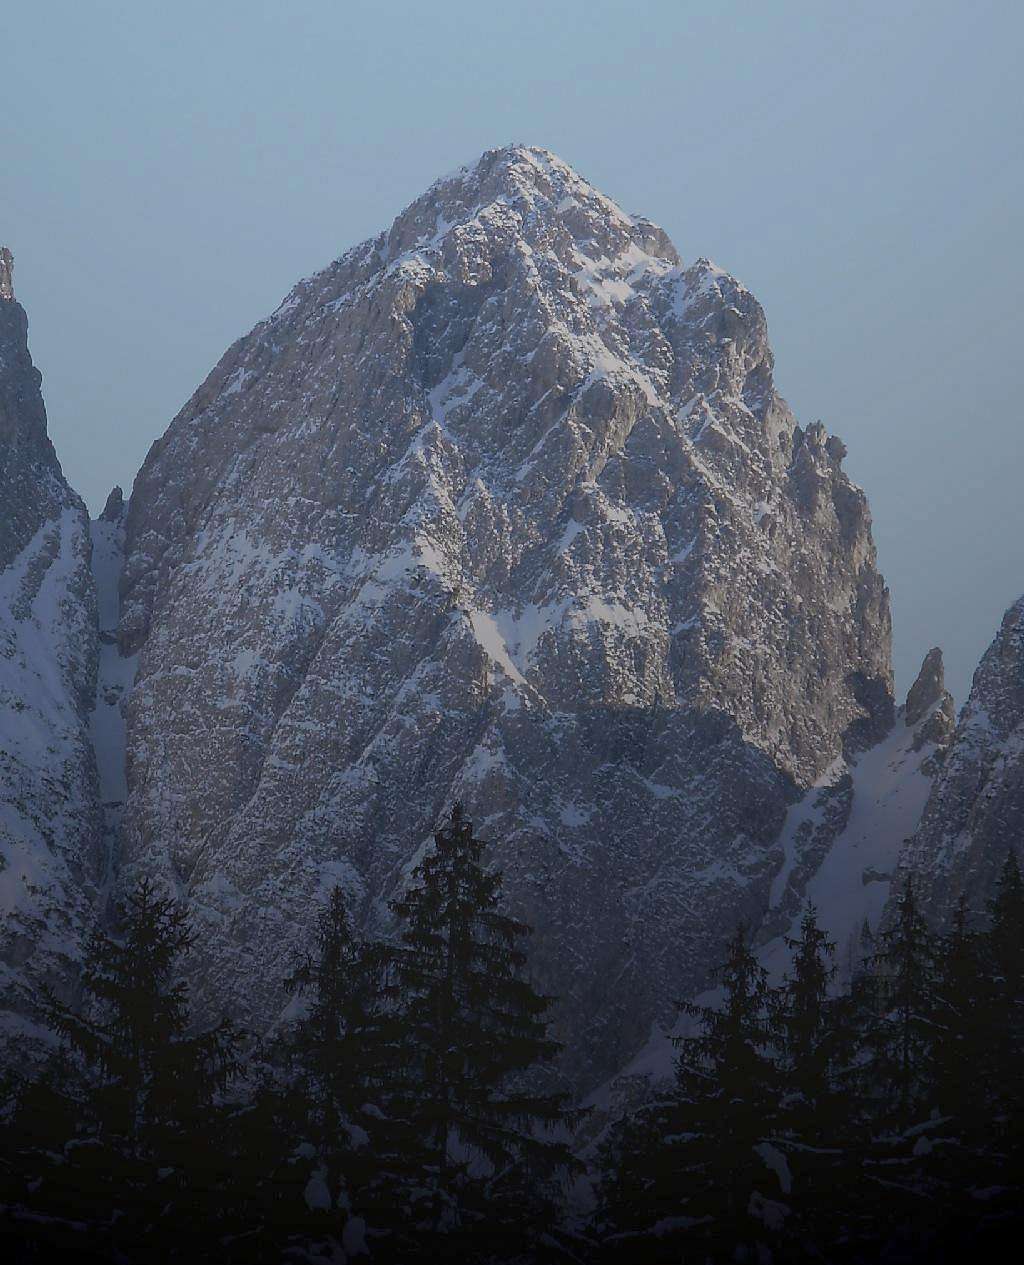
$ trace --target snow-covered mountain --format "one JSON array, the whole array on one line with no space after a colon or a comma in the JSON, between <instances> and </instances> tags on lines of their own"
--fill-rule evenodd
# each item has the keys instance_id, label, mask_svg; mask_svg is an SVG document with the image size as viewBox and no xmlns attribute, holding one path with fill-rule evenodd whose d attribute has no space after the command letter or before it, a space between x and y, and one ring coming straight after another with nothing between
<instances>
[{"instance_id":1,"label":"snow-covered mountain","mask_svg":"<svg viewBox=\"0 0 1024 1265\"><path fill-rule=\"evenodd\" d=\"M282 1004L281 979L326 885L343 880L367 923L386 926L385 907L449 801L462 796L507 874L514 902L535 926L533 962L541 986L561 997L560 1026L584 1079L619 1066L681 993L702 983L718 943L708 930L765 911L785 853L778 836L793 798L892 725L888 596L875 564L866 499L841 470L844 447L818 423L801 430L775 390L763 311L745 287L704 259L685 267L660 228L622 211L546 150L500 149L428 190L382 234L296 287L275 314L232 347L146 459L129 504L120 638L123 652L140 656L128 711L126 872L158 871L185 893L201 926L201 1001L262 1023Z\"/></svg>"},{"instance_id":2,"label":"snow-covered mountain","mask_svg":"<svg viewBox=\"0 0 1024 1265\"><path fill-rule=\"evenodd\" d=\"M949 754L926 805L919 827L902 854L901 868L912 875L929 917L938 925L948 918L962 893L972 913L984 913L985 901L993 895L998 876L1011 847L1024 861L1024 602L1023 597L1007 610L998 633L975 672L969 698L960 716Z\"/></svg>"},{"instance_id":3,"label":"snow-covered mountain","mask_svg":"<svg viewBox=\"0 0 1024 1265\"><path fill-rule=\"evenodd\" d=\"M71 978L83 929L101 916L110 886L160 875L187 901L199 934L190 983L202 1014L269 1025L285 1001L283 979L306 944L317 905L340 880L360 920L374 934L389 934L388 907L439 820L456 797L493 842L514 905L535 928L531 963L538 985L556 997L568 1076L590 1088L650 1048L674 1020L677 999L706 987L724 937L745 916L757 929L765 960L783 970L785 938L808 895L852 962L864 920L880 915L902 842L930 806L957 787L956 807L973 814L967 731L1012 744L1012 647L1006 628L976 682L952 755L942 764L954 717L933 650L903 708L894 708L888 595L877 569L865 496L841 470L844 445L818 422L801 429L774 387L764 314L746 288L706 260L685 266L663 232L624 212L547 151L514 145L436 184L374 239L298 285L276 312L230 349L148 456L126 507L116 488L102 516L90 526L46 439L38 376L27 356L24 319L0 256L0 896L8 913L0 942L12 1022L31 1022L31 995L40 981ZM907 861L944 854L932 841L954 818L940 806L927 811ZM1001 820L1019 820L1021 804L1008 795Z\"/></svg>"},{"instance_id":4,"label":"snow-covered mountain","mask_svg":"<svg viewBox=\"0 0 1024 1265\"><path fill-rule=\"evenodd\" d=\"M104 871L96 775L88 722L95 698L97 657L95 598L90 573L89 521L84 504L67 485L47 433L39 376L27 349L27 315L14 298L9 251L0 252L0 1061L13 1040L19 1057L40 1033L35 1002L41 985L66 986L96 905Z\"/></svg>"}]
</instances>

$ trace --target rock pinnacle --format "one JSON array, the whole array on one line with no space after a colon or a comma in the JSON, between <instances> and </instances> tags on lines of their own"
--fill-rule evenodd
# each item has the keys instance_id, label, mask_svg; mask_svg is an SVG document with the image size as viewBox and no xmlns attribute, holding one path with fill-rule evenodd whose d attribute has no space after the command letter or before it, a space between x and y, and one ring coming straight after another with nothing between
<instances>
[{"instance_id":1,"label":"rock pinnacle","mask_svg":"<svg viewBox=\"0 0 1024 1265\"><path fill-rule=\"evenodd\" d=\"M13 276L13 255L9 248L3 246L0 250L0 300L14 301Z\"/></svg>"}]
</instances>

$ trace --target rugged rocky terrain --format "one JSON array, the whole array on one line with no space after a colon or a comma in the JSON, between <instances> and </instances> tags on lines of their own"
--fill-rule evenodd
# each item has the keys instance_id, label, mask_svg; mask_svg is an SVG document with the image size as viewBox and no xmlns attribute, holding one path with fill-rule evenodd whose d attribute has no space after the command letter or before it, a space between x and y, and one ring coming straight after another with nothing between
<instances>
[{"instance_id":1,"label":"rugged rocky terrain","mask_svg":"<svg viewBox=\"0 0 1024 1265\"><path fill-rule=\"evenodd\" d=\"M383 233L296 287L276 312L231 348L149 454L126 506L118 488L92 529L51 448L6 254L0 260L0 894L7 914L0 944L12 1024L31 1022L29 995L42 980L72 979L78 942L112 885L155 872L187 901L200 935L190 977L201 1014L270 1025L286 1001L283 981L308 939L317 903L339 881L368 932L389 935L388 905L453 799L462 798L504 870L513 904L534 926L531 963L539 985L556 996L568 1076L588 1088L623 1066L674 1021L676 1000L705 986L725 936L743 915L756 925L765 961L782 970L784 937L808 895L852 963L864 920L878 923L900 847L929 805L904 862L922 874L937 917L957 884L982 892L1020 816L1021 608L1015 608L983 664L946 761L954 714L936 649L900 709L892 701L888 594L876 569L866 499L842 472L843 444L817 422L802 429L774 388L764 313L745 287L706 260L685 266L660 228L623 212L546 150L500 149L432 187Z\"/></svg>"},{"instance_id":2,"label":"rugged rocky terrain","mask_svg":"<svg viewBox=\"0 0 1024 1265\"><path fill-rule=\"evenodd\" d=\"M791 801L840 759L885 734L892 721L887 593L875 567L866 500L842 472L843 445L818 423L801 430L775 390L763 311L746 289L704 259L686 267L659 228L625 214L548 152L514 146L434 186L384 233L297 286L275 314L232 347L150 454L137 480L128 512L120 644L140 665L128 711L125 873L157 869L186 894L202 926L202 1003L265 1022L282 1003L281 978L307 933L309 908L339 878L368 925L387 927L385 905L450 800L462 796L507 873L515 905L535 924L534 965L542 986L563 997L559 1022L585 1079L618 1065L683 990L698 985L718 949L714 929L763 911L784 855L777 838Z\"/></svg>"},{"instance_id":3,"label":"rugged rocky terrain","mask_svg":"<svg viewBox=\"0 0 1024 1265\"><path fill-rule=\"evenodd\" d=\"M969 907L975 914L982 913L1011 847L1024 859L1024 597L1007 610L1002 625L975 673L970 694L957 724L950 751L926 805L918 829L904 850L900 868L912 876L931 920L940 926L950 915L962 893L967 897Z\"/></svg>"},{"instance_id":4,"label":"rugged rocky terrain","mask_svg":"<svg viewBox=\"0 0 1024 1265\"><path fill-rule=\"evenodd\" d=\"M39 376L27 349L27 315L14 298L11 255L0 251L0 1044L39 1035L34 1004L40 985L66 986L96 904L105 868L100 836L96 776L88 725L96 678L95 602L89 567L89 522L84 504L68 486L48 437Z\"/></svg>"},{"instance_id":5,"label":"rugged rocky terrain","mask_svg":"<svg viewBox=\"0 0 1024 1265\"><path fill-rule=\"evenodd\" d=\"M772 883L767 910L754 932L758 957L775 985L790 971L800 922L808 900L814 905L817 923L835 946L835 986L844 989L877 946L874 936L886 915L905 841L917 825L953 735L953 700L945 688L941 651L930 650L903 706L897 709L894 725L880 742L848 758L841 758L791 807L780 835L784 860ZM609 1120L647 1096L651 1084L673 1080L678 1051L671 1038L696 1033L696 1021L679 1012L669 1023L656 1022L646 1043L621 1071L592 1093L587 1101L595 1110L584 1130L584 1142L598 1138ZM696 996L700 1005L717 1006L723 992L714 986Z\"/></svg>"}]
</instances>

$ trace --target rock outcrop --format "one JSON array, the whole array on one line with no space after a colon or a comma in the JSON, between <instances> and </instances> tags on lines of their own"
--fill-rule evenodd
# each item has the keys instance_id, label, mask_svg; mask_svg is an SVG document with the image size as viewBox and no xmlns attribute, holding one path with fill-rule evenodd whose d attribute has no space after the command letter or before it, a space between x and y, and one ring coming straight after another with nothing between
<instances>
[{"instance_id":1,"label":"rock outcrop","mask_svg":"<svg viewBox=\"0 0 1024 1265\"><path fill-rule=\"evenodd\" d=\"M14 302L13 274L13 256L9 248L3 246L0 250L0 301Z\"/></svg>"},{"instance_id":2,"label":"rock outcrop","mask_svg":"<svg viewBox=\"0 0 1024 1265\"><path fill-rule=\"evenodd\" d=\"M892 728L881 741L847 759L840 759L790 809L779 839L785 859L772 884L768 909L755 935L756 954L774 985L792 972L794 949L808 900L814 906L816 921L834 945L835 986L845 988L877 948L876 934L892 907L892 886L903 844L918 823L945 751L936 721L953 702L943 686L941 651L931 650ZM584 1137L595 1140L610 1122L648 1096L652 1086L674 1079L678 1050L672 1038L695 1035L701 1030L697 1018L680 1013L668 1027L657 1025L647 1043L624 1068L588 1098L594 1109L585 1126ZM713 987L695 997L697 1005L718 1007L724 998L721 987Z\"/></svg>"},{"instance_id":3,"label":"rock outcrop","mask_svg":"<svg viewBox=\"0 0 1024 1265\"><path fill-rule=\"evenodd\" d=\"M838 761L868 747L892 727L888 594L876 569L866 499L841 470L844 446L818 422L802 431L774 387L764 313L745 287L704 259L685 267L661 229L623 212L548 152L512 146L435 185L384 232L296 287L276 312L231 348L148 456L129 502L119 638L123 655L140 657L128 708L125 876L155 870L187 896L201 931L195 979L203 1008L267 1023L282 1003L281 981L327 885L343 881L367 925L387 932L386 905L451 799L465 798L534 934L532 962L539 985L561 997L559 1028L572 1045L567 1067L583 1083L621 1065L680 994L702 985L723 933L741 913L760 918L785 857L778 836L790 803Z\"/></svg>"},{"instance_id":4,"label":"rock outcrop","mask_svg":"<svg viewBox=\"0 0 1024 1265\"><path fill-rule=\"evenodd\" d=\"M863 928L874 934L882 922L905 843L916 828L946 755L955 720L953 699L945 688L942 651L934 647L927 655L889 732L877 743L850 758L837 761L814 788L792 807L779 839L787 860L773 882L769 911L760 926L761 957L778 979L789 965L791 953L787 938L797 938L800 919L808 899L815 905L819 924L836 944L838 979L845 980L860 964Z\"/></svg>"},{"instance_id":5,"label":"rock outcrop","mask_svg":"<svg viewBox=\"0 0 1024 1265\"><path fill-rule=\"evenodd\" d=\"M939 776L924 811L921 822L902 857L901 870L912 875L927 914L937 926L947 921L962 893L975 914L983 913L1009 849L1024 851L1024 597L1008 609L999 632L976 669L969 698L961 714Z\"/></svg>"}]
</instances>

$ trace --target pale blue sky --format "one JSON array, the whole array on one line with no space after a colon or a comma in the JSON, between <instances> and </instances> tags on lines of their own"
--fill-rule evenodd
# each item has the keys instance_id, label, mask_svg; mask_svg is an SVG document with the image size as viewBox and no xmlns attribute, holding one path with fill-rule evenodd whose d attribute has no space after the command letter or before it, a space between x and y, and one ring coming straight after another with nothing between
<instances>
[{"instance_id":1,"label":"pale blue sky","mask_svg":"<svg viewBox=\"0 0 1024 1265\"><path fill-rule=\"evenodd\" d=\"M5 9L0 97L0 238L15 250L17 293L30 312L32 352L43 373L52 434L70 480L97 509L114 481L129 486L146 450L229 344L275 306L294 282L384 226L438 175L512 139L550 147L620 203L663 224L687 261L706 254L744 280L767 308L780 388L805 424L819 416L849 443L848 468L870 494L882 567L893 592L898 680L904 689L927 647L942 644L958 701L1005 607L1024 591L1024 510L1020 397L1022 262L1022 5L1018 3L708 3L581 0L428 3L37 0Z\"/></svg>"}]
</instances>

